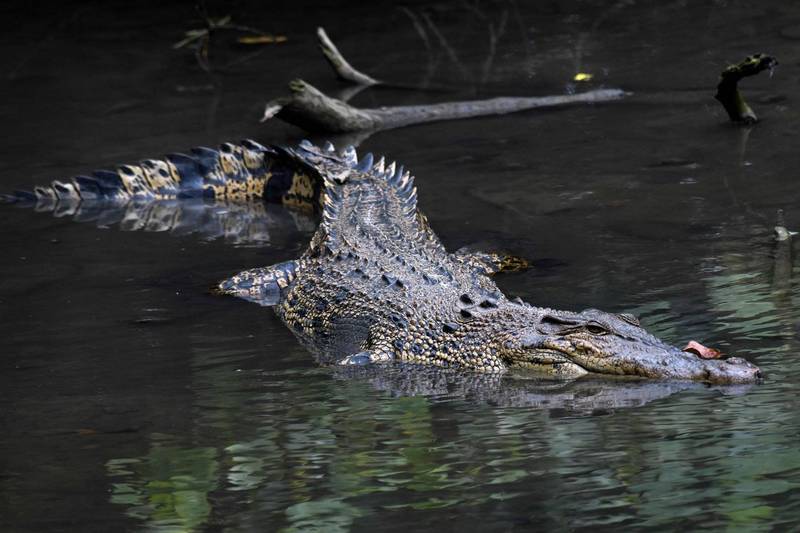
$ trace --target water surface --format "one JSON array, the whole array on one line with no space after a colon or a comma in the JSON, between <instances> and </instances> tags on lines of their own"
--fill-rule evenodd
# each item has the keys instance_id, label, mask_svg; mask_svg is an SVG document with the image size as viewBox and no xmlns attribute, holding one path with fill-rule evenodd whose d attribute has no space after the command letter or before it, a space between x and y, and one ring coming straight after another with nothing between
<instances>
[{"instance_id":1,"label":"water surface","mask_svg":"<svg viewBox=\"0 0 800 533\"><path fill-rule=\"evenodd\" d=\"M421 207L449 249L478 243L533 259L536 268L498 279L504 291L543 306L636 313L646 327L675 344L695 339L758 363L768 377L762 385L735 388L594 381L544 384L525 375L497 379L455 374L338 371L319 366L270 312L241 301L211 296L207 287L232 272L297 257L314 228L301 218L277 214L278 224L252 240L217 234L127 231L11 208L0 209L0 391L2 402L0 521L3 530L303 531L514 530L792 530L800 525L797 275L792 243L776 244L772 236L775 211L784 208L789 227L799 227L797 92L800 8L781 2L620 2L556 2L533 6L510 2L410 4L416 20L431 19L451 50L426 26L427 47L406 13L390 5L337 7L311 2L208 7L216 16L231 13L238 22L288 36L288 42L221 70L248 52L222 39L211 48L213 76L200 69L191 53L170 47L199 23L191 6L66 4L47 11L25 4L2 7L4 20L15 23L2 37L0 183L4 191L140 158L247 137L267 143L294 143L304 134L279 122L258 124L264 102L283 93L287 80L300 75L329 92L340 90L316 52L312 30L322 23L354 64L387 80L449 88L451 92L365 91L353 103L366 106L517 94L547 94L581 90L571 81L576 72L592 72L594 86L621 87L634 93L621 103L421 126L380 133L362 140L360 150L388 154L415 171ZM775 54L783 64L773 79L763 76L744 83L762 123L748 130L732 127L711 97L719 68L757 50Z\"/></svg>"}]
</instances>

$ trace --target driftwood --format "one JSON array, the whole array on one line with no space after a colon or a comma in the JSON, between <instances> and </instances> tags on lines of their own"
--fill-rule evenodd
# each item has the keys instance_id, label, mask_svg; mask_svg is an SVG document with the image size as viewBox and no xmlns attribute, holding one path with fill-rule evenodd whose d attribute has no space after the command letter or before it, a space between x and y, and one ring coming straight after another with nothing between
<instances>
[{"instance_id":1,"label":"driftwood","mask_svg":"<svg viewBox=\"0 0 800 533\"><path fill-rule=\"evenodd\" d=\"M738 88L738 83L742 78L755 75L765 70L772 72L774 68L778 63L774 57L762 54L753 54L738 64L727 67L721 74L715 97L723 106L727 112L731 121L746 124L752 124L758 121L756 114L745 101Z\"/></svg>"},{"instance_id":2,"label":"driftwood","mask_svg":"<svg viewBox=\"0 0 800 533\"><path fill-rule=\"evenodd\" d=\"M263 120L276 116L309 132L318 133L339 133L382 130L435 121L471 118L480 116L505 114L530 109L561 106L573 104L606 102L622 98L626 94L618 89L596 90L578 94L537 97L501 97L483 100L450 102L425 105L384 107L373 109L362 109L354 107L340 100L327 96L303 80L294 80L289 85L291 96L272 101L267 106Z\"/></svg>"},{"instance_id":3,"label":"driftwood","mask_svg":"<svg viewBox=\"0 0 800 533\"><path fill-rule=\"evenodd\" d=\"M435 104L408 106L392 106L373 109L363 109L352 106L343 101L326 95L303 80L294 80L289 84L290 96L270 101L266 106L262 121L276 117L312 133L326 134L384 130L428 122L469 118L491 115L499 115L537 108L561 106L574 104L606 102L621 99L626 93L618 89L604 89L575 94L538 97L501 97L483 100L447 102ZM355 69L342 55L330 39L323 28L319 28L317 33L320 48L339 79L355 84L360 88L385 83Z\"/></svg>"}]
</instances>

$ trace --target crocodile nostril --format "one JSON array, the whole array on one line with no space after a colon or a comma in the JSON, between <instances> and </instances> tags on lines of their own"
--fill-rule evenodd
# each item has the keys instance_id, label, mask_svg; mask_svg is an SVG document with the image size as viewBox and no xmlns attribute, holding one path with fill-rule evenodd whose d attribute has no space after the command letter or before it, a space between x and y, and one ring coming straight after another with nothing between
<instances>
[{"instance_id":1,"label":"crocodile nostril","mask_svg":"<svg viewBox=\"0 0 800 533\"><path fill-rule=\"evenodd\" d=\"M737 357L731 357L726 359L725 358L725 363L733 365L744 365L748 364L747 361L741 358Z\"/></svg>"}]
</instances>

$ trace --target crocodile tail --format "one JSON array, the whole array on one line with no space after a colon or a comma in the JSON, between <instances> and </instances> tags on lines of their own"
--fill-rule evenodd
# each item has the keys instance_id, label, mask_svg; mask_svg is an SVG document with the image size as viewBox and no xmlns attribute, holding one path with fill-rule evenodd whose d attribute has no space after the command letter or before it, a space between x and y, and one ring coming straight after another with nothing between
<instances>
[{"instance_id":1,"label":"crocodile tail","mask_svg":"<svg viewBox=\"0 0 800 533\"><path fill-rule=\"evenodd\" d=\"M51 213L58 217L69 216L78 221L95 221L100 227L119 223L123 230L198 232L240 240L234 233L242 229L244 233L266 235L261 226L273 216L264 213L264 202L283 204L296 210L312 213L318 210L323 181L316 168L302 150L262 145L249 139L236 144L224 143L217 149L198 147L184 154L171 154L157 160L149 159L130 165L121 165L114 171L102 170L37 187L30 191L17 191L0 197L0 201ZM245 237L244 241L264 239Z\"/></svg>"},{"instance_id":2,"label":"crocodile tail","mask_svg":"<svg viewBox=\"0 0 800 533\"><path fill-rule=\"evenodd\" d=\"M219 283L216 289L219 293L238 297L265 306L273 306L278 304L283 293L295 278L296 261L288 261L268 267L257 268L243 271Z\"/></svg>"},{"instance_id":3,"label":"crocodile tail","mask_svg":"<svg viewBox=\"0 0 800 533\"><path fill-rule=\"evenodd\" d=\"M189 154L170 154L159 160L149 159L130 165L121 165L114 171L101 170L88 175L72 177L66 180L54 180L48 185L37 187L32 191L18 191L0 197L5 202L54 206L59 203L124 203L130 200L153 200L198 198L238 202L265 197L272 201L281 201L292 187L296 176L309 174L313 171L302 159L294 157L290 151L279 147L268 147L251 140L244 140L238 144L224 143L217 149L202 147L193 148ZM306 176L312 194L306 195L309 202L313 201L315 176ZM291 194L298 196L296 187Z\"/></svg>"}]
</instances>

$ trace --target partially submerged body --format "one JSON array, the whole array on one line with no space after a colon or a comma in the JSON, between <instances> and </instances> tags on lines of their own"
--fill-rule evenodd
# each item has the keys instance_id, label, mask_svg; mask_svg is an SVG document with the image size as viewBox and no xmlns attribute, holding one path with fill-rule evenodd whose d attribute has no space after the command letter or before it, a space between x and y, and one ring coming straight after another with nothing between
<instances>
[{"instance_id":1,"label":"partially submerged body","mask_svg":"<svg viewBox=\"0 0 800 533\"><path fill-rule=\"evenodd\" d=\"M575 313L536 307L504 296L489 275L504 267L504 258L492 254L464 252L448 253L418 210L413 177L393 163L375 162L369 154L359 162L352 148L339 155L329 146L322 150L305 142L296 149L265 147L249 141L239 145L223 145L219 152L203 149L190 156L170 156L164 160L123 167L115 175L104 173L38 189L35 194L18 193L8 199L58 209L61 204L125 206L132 202L203 197L212 202L279 202L291 207L318 211L321 221L308 248L300 258L273 266L243 272L219 284L220 291L270 306L307 347L327 361L344 364L386 364L397 361L499 374L517 366L557 377L572 378L590 373L723 383L749 383L760 378L760 369L742 359L708 360L666 344L645 331L634 317L591 310Z\"/></svg>"},{"instance_id":2,"label":"partially submerged body","mask_svg":"<svg viewBox=\"0 0 800 533\"><path fill-rule=\"evenodd\" d=\"M752 382L760 376L758 368L739 358L709 361L666 344L645 331L634 317L591 310L575 313L542 308L506 298L489 276L491 265L481 264L482 255L448 254L417 208L413 177L382 160L373 165L371 155L358 164L354 152L343 158L333 152L306 145L300 155L319 171L324 183L321 200L323 207L322 221L305 255L289 265L291 279L273 301L279 316L311 350L339 363L382 363L400 361L499 373L515 366L567 378L593 373L725 383ZM224 290L235 293L235 284L221 283Z\"/></svg>"}]
</instances>

